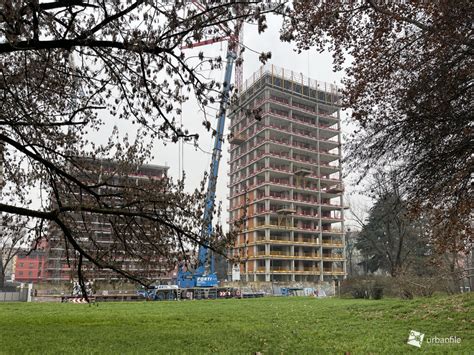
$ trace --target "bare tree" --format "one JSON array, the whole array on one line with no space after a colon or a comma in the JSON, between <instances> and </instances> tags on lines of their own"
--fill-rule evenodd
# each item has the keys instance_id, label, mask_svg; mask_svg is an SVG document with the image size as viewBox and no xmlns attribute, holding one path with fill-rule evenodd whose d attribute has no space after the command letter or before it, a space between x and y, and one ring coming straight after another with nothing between
<instances>
[{"instance_id":1,"label":"bare tree","mask_svg":"<svg viewBox=\"0 0 474 355\"><path fill-rule=\"evenodd\" d=\"M435 239L440 251L453 245L452 240L460 238L469 243L457 243L461 249L472 243L472 218L473 200L472 196L473 146L473 41L473 6L471 1L463 0L454 2L449 0L431 1L323 1L295 0L292 13L286 18L282 33L283 40L296 42L300 51L315 47L321 51L330 48L333 52L335 69L342 70L347 63L343 89L343 106L352 110L352 116L357 128L349 143L349 171L359 171L363 176L374 167L397 163L401 187L409 202L411 211L420 214L423 209L437 209L438 218L432 220L439 225Z\"/></svg>"},{"instance_id":2,"label":"bare tree","mask_svg":"<svg viewBox=\"0 0 474 355\"><path fill-rule=\"evenodd\" d=\"M108 222L113 230L114 242L129 254L145 262L158 257L175 263L177 257L188 255L187 248L203 243L217 252L226 244L221 228L216 226L214 239L204 241L199 238L204 197L202 189L190 194L185 192L183 182L174 182L170 179L151 180L136 184L128 177L152 156L153 143L157 140L174 143L180 139L197 143L198 135L179 125L180 105L194 95L203 112L221 99L221 88L231 84L212 81L201 72L221 68L226 58L211 58L201 54L188 57L181 47L203 39L215 40L232 37L233 20L255 21L264 30L266 10L256 2L236 2L239 11L225 2L192 8L186 2L122 1L93 1L67 0L52 2L30 1L4 1L0 7L0 143L5 144L4 177L9 186L4 193L0 208L3 213L28 217L35 227L36 239L47 238L47 229L56 228L78 256L79 275L84 260L140 282L147 282L127 270L122 270L114 260L118 256L111 250L93 252L88 246L95 244L94 234L85 228L95 215ZM106 121L114 119L114 123L126 122L128 135L115 127L104 144L89 139L89 132L103 132ZM121 169L103 172L96 162L104 159L113 159ZM32 204L31 195L32 188L38 188L41 194ZM212 132L209 117L205 113L202 123ZM78 227L77 214L83 222ZM230 46L236 47L235 37Z\"/></svg>"},{"instance_id":3,"label":"bare tree","mask_svg":"<svg viewBox=\"0 0 474 355\"><path fill-rule=\"evenodd\" d=\"M351 194L345 194L344 199L348 208L349 214L346 218L355 228L360 230L365 226L368 215L370 209L368 205L361 199L362 195L364 197L370 196L370 194L367 190L360 194L353 193Z\"/></svg>"},{"instance_id":4,"label":"bare tree","mask_svg":"<svg viewBox=\"0 0 474 355\"><path fill-rule=\"evenodd\" d=\"M27 219L21 216L1 215L0 236L0 289L4 287L7 269L11 267L15 257L22 249L27 246L31 235L27 229Z\"/></svg>"}]
</instances>

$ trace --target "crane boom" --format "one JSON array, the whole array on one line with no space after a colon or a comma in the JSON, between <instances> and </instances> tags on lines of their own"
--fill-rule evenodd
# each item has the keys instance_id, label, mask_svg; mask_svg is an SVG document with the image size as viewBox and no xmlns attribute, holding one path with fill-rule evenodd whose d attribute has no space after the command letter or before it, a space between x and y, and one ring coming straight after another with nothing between
<instances>
[{"instance_id":1,"label":"crane boom","mask_svg":"<svg viewBox=\"0 0 474 355\"><path fill-rule=\"evenodd\" d=\"M215 205L216 188L220 161L222 154L222 147L227 106L229 101L229 97L231 85L231 77L236 55L230 47L227 52L227 61L222 92L222 98L219 107L218 119L216 133L214 143L209 177L205 204L203 224L200 237L201 242L205 244L210 241L213 230L212 222ZM201 243L198 253L198 261L197 266L194 272L186 270L185 272L181 266L178 271L177 280L178 286L183 288L198 287L213 287L218 285L217 276L214 269L214 261L210 254L209 248ZM210 267L207 266L210 261Z\"/></svg>"}]
</instances>

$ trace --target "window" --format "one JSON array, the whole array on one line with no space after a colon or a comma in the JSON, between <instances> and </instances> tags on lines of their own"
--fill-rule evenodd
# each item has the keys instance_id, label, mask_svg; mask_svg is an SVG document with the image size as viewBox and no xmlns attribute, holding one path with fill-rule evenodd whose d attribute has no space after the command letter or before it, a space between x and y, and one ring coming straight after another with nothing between
<instances>
[{"instance_id":1,"label":"window","mask_svg":"<svg viewBox=\"0 0 474 355\"><path fill-rule=\"evenodd\" d=\"M19 267L24 267L24 263L19 263Z\"/></svg>"},{"instance_id":2,"label":"window","mask_svg":"<svg viewBox=\"0 0 474 355\"><path fill-rule=\"evenodd\" d=\"M33 268L34 266L34 264L33 263L29 263L29 268Z\"/></svg>"},{"instance_id":3,"label":"window","mask_svg":"<svg viewBox=\"0 0 474 355\"><path fill-rule=\"evenodd\" d=\"M19 275L22 276L23 274L22 270L21 272L20 270Z\"/></svg>"},{"instance_id":4,"label":"window","mask_svg":"<svg viewBox=\"0 0 474 355\"><path fill-rule=\"evenodd\" d=\"M28 274L28 276L32 276L33 275L32 271L29 271Z\"/></svg>"}]
</instances>

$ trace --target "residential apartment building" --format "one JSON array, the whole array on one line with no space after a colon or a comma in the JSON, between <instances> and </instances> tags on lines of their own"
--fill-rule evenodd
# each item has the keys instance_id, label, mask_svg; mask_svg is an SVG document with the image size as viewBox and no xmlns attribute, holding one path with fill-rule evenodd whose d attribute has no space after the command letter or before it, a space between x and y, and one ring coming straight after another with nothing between
<instances>
[{"instance_id":1,"label":"residential apartment building","mask_svg":"<svg viewBox=\"0 0 474 355\"><path fill-rule=\"evenodd\" d=\"M246 81L237 101L230 109L230 184L229 208L231 225L244 216L245 224L231 253L241 258L241 279L245 281L284 282L312 282L333 281L346 275L344 241L343 186L341 172L341 133L339 99L336 86L315 81L293 72L272 66L262 68Z\"/></svg>"},{"instance_id":2,"label":"residential apartment building","mask_svg":"<svg viewBox=\"0 0 474 355\"><path fill-rule=\"evenodd\" d=\"M70 215L74 218L73 224L77 230L84 233L84 237L79 237L81 246L93 255L112 253L117 257L114 261L119 268L147 278L159 278L166 271L158 259L154 262L150 262L145 267L123 250L117 250L117 239L107 216L99 215L90 215L85 223L80 213ZM64 282L69 281L77 277L77 262L72 246L66 242L62 233L57 227L52 226L45 249L45 271L44 282ZM148 164L142 166L135 172L126 176L129 182L139 185L148 179L161 179L167 176L168 167ZM118 274L111 270L98 268L88 261L83 260L83 273L87 279L91 280L108 282L120 278ZM116 170L118 166L116 162L108 160L97 160L93 164L100 165L100 169L93 169L94 173L87 172L87 176L78 176L78 180L92 182L99 182L102 178L102 171L106 176L108 172ZM114 177L114 184L120 183L120 178ZM74 198L73 194L77 195L79 191L71 192L69 197ZM87 235L92 235L91 241L87 243ZM109 203L114 203L112 198Z\"/></svg>"},{"instance_id":3,"label":"residential apartment building","mask_svg":"<svg viewBox=\"0 0 474 355\"><path fill-rule=\"evenodd\" d=\"M42 281L44 276L45 258L45 250L34 250L32 251L24 250L19 252L16 256L14 260L14 280L18 282L33 283L38 283Z\"/></svg>"}]
</instances>

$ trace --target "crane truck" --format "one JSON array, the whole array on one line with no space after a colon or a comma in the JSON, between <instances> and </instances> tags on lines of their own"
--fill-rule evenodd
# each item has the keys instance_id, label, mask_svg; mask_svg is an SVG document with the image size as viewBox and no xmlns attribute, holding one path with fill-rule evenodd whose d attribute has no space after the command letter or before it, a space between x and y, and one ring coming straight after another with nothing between
<instances>
[{"instance_id":1,"label":"crane truck","mask_svg":"<svg viewBox=\"0 0 474 355\"><path fill-rule=\"evenodd\" d=\"M212 222L215 205L216 189L219 167L221 156L227 105L228 105L231 86L231 77L236 55L230 47L227 52L227 61L225 70L224 81L222 92L222 99L219 106L217 127L214 141L204 212L203 224L200 234L200 239L201 243L198 251L196 267L191 269L186 268L183 262L178 266L177 279L177 285L164 286L162 285L151 288L147 290L142 290L137 293L151 300L193 299L208 298L225 298L239 296L239 291L232 288L218 288L219 282L215 271L214 258L210 250L205 244L209 241L213 231L213 226Z\"/></svg>"}]
</instances>

